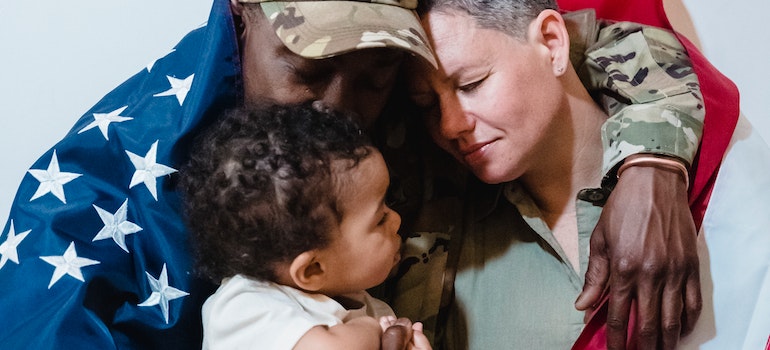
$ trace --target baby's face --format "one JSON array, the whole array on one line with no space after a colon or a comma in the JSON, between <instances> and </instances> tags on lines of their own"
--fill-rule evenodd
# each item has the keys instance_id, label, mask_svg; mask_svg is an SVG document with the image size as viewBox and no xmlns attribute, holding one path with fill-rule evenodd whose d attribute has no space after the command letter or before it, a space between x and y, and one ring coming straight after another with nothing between
<instances>
[{"instance_id":1,"label":"baby's face","mask_svg":"<svg viewBox=\"0 0 770 350\"><path fill-rule=\"evenodd\" d=\"M372 154L346 173L347 179L343 179L343 193L340 197L342 218L338 231L332 233L332 242L325 249L331 258L327 266L328 278L331 279L325 294L334 295L367 289L382 283L400 259L400 238L398 231L401 221L400 215L385 204L385 198L389 183L389 174L381 154L374 149Z\"/></svg>"}]
</instances>

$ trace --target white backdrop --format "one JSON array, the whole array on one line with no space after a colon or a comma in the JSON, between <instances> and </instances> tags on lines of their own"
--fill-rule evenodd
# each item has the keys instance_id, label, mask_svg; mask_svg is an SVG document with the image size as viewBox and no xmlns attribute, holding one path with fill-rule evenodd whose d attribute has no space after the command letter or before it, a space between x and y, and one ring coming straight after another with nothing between
<instances>
[{"instance_id":1,"label":"white backdrop","mask_svg":"<svg viewBox=\"0 0 770 350\"><path fill-rule=\"evenodd\" d=\"M54 0L20 1L0 0L0 165L0 226L7 222L9 208L19 183L32 163L44 152L65 135L77 119L106 93L174 46L185 34L206 20L212 0L137 0L116 2L99 0L62 1ZM770 3L758 0L735 0L728 3L722 0L683 0L689 10L705 53L715 66L736 82L741 90L742 110L766 139L770 139L770 110L762 105L770 100L770 89L760 86L760 82L770 82L770 34L764 27Z\"/></svg>"}]
</instances>

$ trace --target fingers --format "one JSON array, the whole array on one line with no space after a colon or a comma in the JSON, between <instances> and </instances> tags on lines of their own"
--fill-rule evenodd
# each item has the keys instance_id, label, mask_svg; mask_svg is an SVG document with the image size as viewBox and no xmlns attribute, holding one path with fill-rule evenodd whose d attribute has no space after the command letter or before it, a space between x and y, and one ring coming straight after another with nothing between
<instances>
[{"instance_id":1,"label":"fingers","mask_svg":"<svg viewBox=\"0 0 770 350\"><path fill-rule=\"evenodd\" d=\"M386 329L383 333L381 343L381 350L402 350L406 349L408 344L411 337L411 329L407 329L405 326L398 324L394 324Z\"/></svg>"},{"instance_id":2,"label":"fingers","mask_svg":"<svg viewBox=\"0 0 770 350\"><path fill-rule=\"evenodd\" d=\"M701 291L701 285L699 277L699 270L696 268L688 277L685 286L684 299L685 297L684 312L682 319L682 327L681 334L684 335L689 334L693 330L701 312L703 303Z\"/></svg>"},{"instance_id":3,"label":"fingers","mask_svg":"<svg viewBox=\"0 0 770 350\"><path fill-rule=\"evenodd\" d=\"M645 278L639 281L636 292L636 297L638 304L637 344L639 349L675 349L682 335L691 331L699 315L702 304L698 271L688 273L686 280L681 274L669 271L665 273L652 273L642 274Z\"/></svg>"},{"instance_id":4,"label":"fingers","mask_svg":"<svg viewBox=\"0 0 770 350\"><path fill-rule=\"evenodd\" d=\"M383 331L383 332L392 325L393 325L397 317L393 316L383 316L379 318L379 323Z\"/></svg>"},{"instance_id":5,"label":"fingers","mask_svg":"<svg viewBox=\"0 0 770 350\"><path fill-rule=\"evenodd\" d=\"M638 349L657 349L658 341L660 337L662 311L661 310L662 305L666 303L666 296L671 297L671 290L667 291L669 295L663 295L663 281L655 275L647 275L645 279L641 280L637 288L637 322L636 326L637 342ZM680 311L681 313L681 294L675 296L679 299ZM668 303L670 308L675 303ZM676 315L678 320L679 314Z\"/></svg>"},{"instance_id":6,"label":"fingers","mask_svg":"<svg viewBox=\"0 0 770 350\"><path fill-rule=\"evenodd\" d=\"M605 292L610 273L609 264L609 258L604 241L599 232L593 232L591 240L591 251L585 276L585 282L582 290L575 303L576 309L583 311L591 309L600 299Z\"/></svg>"},{"instance_id":7,"label":"fingers","mask_svg":"<svg viewBox=\"0 0 770 350\"><path fill-rule=\"evenodd\" d=\"M625 349L627 335L628 323L632 300L631 289L627 287L627 284L620 284L612 282L608 305L607 326L607 347L609 350L620 349Z\"/></svg>"},{"instance_id":8,"label":"fingers","mask_svg":"<svg viewBox=\"0 0 770 350\"><path fill-rule=\"evenodd\" d=\"M407 328L411 328L413 325L413 324L409 318L401 317L402 318L397 318L394 322L395 325L399 325L403 326Z\"/></svg>"},{"instance_id":9,"label":"fingers","mask_svg":"<svg viewBox=\"0 0 770 350\"><path fill-rule=\"evenodd\" d=\"M587 310L595 305L600 299L606 288L606 284L609 278L609 263L606 259L595 256L592 256L589 260L585 277L585 283L582 290L575 303L576 310Z\"/></svg>"},{"instance_id":10,"label":"fingers","mask_svg":"<svg viewBox=\"0 0 770 350\"><path fill-rule=\"evenodd\" d=\"M682 290L684 283L671 282L667 284L663 292L663 296L661 310L661 321L662 349L674 349L678 343L681 334L684 303Z\"/></svg>"},{"instance_id":11,"label":"fingers","mask_svg":"<svg viewBox=\"0 0 770 350\"><path fill-rule=\"evenodd\" d=\"M423 325L421 322L417 322L412 325L413 333L412 342L410 345L410 350L426 350L431 349L431 345L427 338L423 332Z\"/></svg>"}]
</instances>

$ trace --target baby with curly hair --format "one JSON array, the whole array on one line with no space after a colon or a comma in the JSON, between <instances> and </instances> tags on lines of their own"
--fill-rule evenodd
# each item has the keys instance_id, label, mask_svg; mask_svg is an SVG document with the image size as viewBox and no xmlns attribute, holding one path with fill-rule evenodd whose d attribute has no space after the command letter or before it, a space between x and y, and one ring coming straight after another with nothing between
<instances>
[{"instance_id":1,"label":"baby with curly hair","mask_svg":"<svg viewBox=\"0 0 770 350\"><path fill-rule=\"evenodd\" d=\"M263 349L380 349L382 331L404 319L397 319L388 305L364 291L383 282L400 258L399 215L384 202L390 179L383 157L350 116L305 104L293 106L266 106L236 109L228 112L198 136L187 163L180 170L180 186L188 225L193 234L199 272L221 286L203 305L204 349L258 348ZM413 334L407 348L412 349L431 349L420 322L410 325Z\"/></svg>"}]
</instances>

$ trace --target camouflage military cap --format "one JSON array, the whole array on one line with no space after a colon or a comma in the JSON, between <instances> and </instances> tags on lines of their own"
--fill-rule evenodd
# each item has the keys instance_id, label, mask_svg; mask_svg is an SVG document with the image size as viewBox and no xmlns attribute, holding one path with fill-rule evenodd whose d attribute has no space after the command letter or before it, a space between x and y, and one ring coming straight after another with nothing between
<instances>
[{"instance_id":1,"label":"camouflage military cap","mask_svg":"<svg viewBox=\"0 0 770 350\"><path fill-rule=\"evenodd\" d=\"M422 57L436 67L436 61L416 13L417 0L305 0L292 2L264 0L238 0L243 3L258 3L284 45L293 52L307 58L326 58L361 49L384 47L404 50Z\"/></svg>"}]
</instances>

